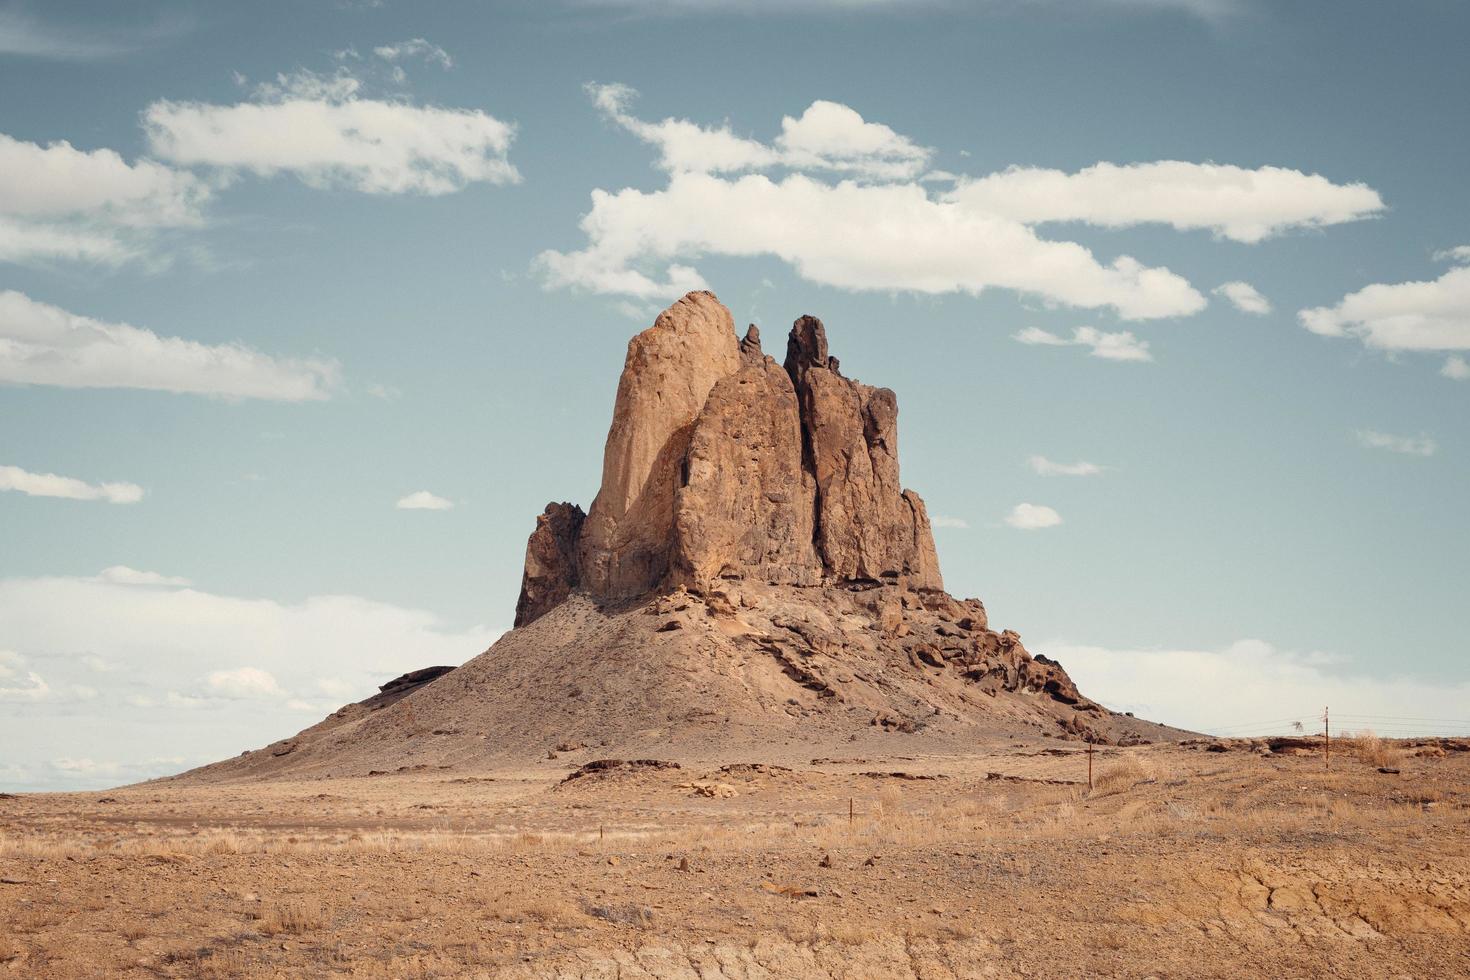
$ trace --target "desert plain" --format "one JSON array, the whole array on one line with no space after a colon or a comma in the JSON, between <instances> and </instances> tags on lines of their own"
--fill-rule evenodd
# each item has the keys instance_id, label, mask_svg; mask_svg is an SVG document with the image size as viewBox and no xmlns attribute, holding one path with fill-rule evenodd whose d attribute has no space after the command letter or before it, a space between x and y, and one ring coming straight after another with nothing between
<instances>
[{"instance_id":1,"label":"desert plain","mask_svg":"<svg viewBox=\"0 0 1470 980\"><path fill-rule=\"evenodd\" d=\"M1470 755L1463 744L1336 739L1329 769L1318 746L1197 740L1095 749L1091 789L1085 745L1024 732L988 739L971 754L909 754L903 733L875 732L842 756L802 757L800 745L740 758L709 748L644 764L601 764L594 747L550 747L543 761L471 774L425 767L368 776L231 781L216 786L165 780L101 793L6 796L0 802L0 972L23 977L1076 977L1437 977L1463 975L1470 960Z\"/></svg>"}]
</instances>

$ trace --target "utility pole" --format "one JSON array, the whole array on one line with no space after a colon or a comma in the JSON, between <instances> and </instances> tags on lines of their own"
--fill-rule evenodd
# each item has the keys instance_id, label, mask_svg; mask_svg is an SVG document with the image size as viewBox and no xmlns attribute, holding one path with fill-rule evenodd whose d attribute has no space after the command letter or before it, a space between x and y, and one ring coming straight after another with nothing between
<instances>
[{"instance_id":1,"label":"utility pole","mask_svg":"<svg viewBox=\"0 0 1470 980\"><path fill-rule=\"evenodd\" d=\"M1329 708L1324 707L1323 721L1324 723L1324 767L1330 770L1330 721Z\"/></svg>"}]
</instances>

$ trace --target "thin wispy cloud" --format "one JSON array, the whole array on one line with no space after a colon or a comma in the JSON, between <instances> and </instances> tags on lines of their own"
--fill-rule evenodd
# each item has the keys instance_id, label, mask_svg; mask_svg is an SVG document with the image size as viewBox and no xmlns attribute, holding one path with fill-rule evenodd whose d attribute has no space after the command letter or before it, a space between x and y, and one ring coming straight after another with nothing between
<instances>
[{"instance_id":1,"label":"thin wispy cloud","mask_svg":"<svg viewBox=\"0 0 1470 980\"><path fill-rule=\"evenodd\" d=\"M1423 457L1433 456L1437 452L1438 446L1435 440L1425 435L1413 436L1401 436L1370 430L1357 430L1356 435L1359 444L1366 448L1381 450L1407 455Z\"/></svg>"},{"instance_id":2,"label":"thin wispy cloud","mask_svg":"<svg viewBox=\"0 0 1470 980\"><path fill-rule=\"evenodd\" d=\"M1091 356L1106 360L1132 362L1149 362L1153 361L1148 342L1138 338L1131 331L1105 332L1090 326L1074 328L1071 338L1067 338L1036 327L1028 327L1013 335L1013 339L1022 344L1033 346L1077 346L1089 348Z\"/></svg>"},{"instance_id":3,"label":"thin wispy cloud","mask_svg":"<svg viewBox=\"0 0 1470 980\"><path fill-rule=\"evenodd\" d=\"M939 515L931 516L930 522L933 527L951 529L968 529L970 526L967 520L958 517Z\"/></svg>"},{"instance_id":4,"label":"thin wispy cloud","mask_svg":"<svg viewBox=\"0 0 1470 980\"><path fill-rule=\"evenodd\" d=\"M1036 474L1044 476L1089 476L1102 474L1103 469L1100 465L1084 461L1079 461L1075 463L1060 463L1052 461L1041 455L1033 455L1028 458L1027 464Z\"/></svg>"},{"instance_id":5,"label":"thin wispy cloud","mask_svg":"<svg viewBox=\"0 0 1470 980\"><path fill-rule=\"evenodd\" d=\"M240 344L206 344L177 337L161 336L150 330L123 323L108 322L69 312L13 290L0 291L0 383L78 388L128 388L216 396L231 399L301 401L326 399L338 383L340 371L336 362L323 359L275 358Z\"/></svg>"},{"instance_id":6,"label":"thin wispy cloud","mask_svg":"<svg viewBox=\"0 0 1470 980\"><path fill-rule=\"evenodd\" d=\"M145 26L118 28L81 27L36 17L16 3L0 9L0 55L64 61L95 61L112 59L180 37L190 29L191 21L176 17L161 18Z\"/></svg>"},{"instance_id":7,"label":"thin wispy cloud","mask_svg":"<svg viewBox=\"0 0 1470 980\"><path fill-rule=\"evenodd\" d=\"M86 501L103 501L115 504L137 503L144 497L144 489L135 483L117 481L113 482L90 483L83 480L51 473L32 472L13 465L0 465L0 491L14 491L30 496Z\"/></svg>"},{"instance_id":8,"label":"thin wispy cloud","mask_svg":"<svg viewBox=\"0 0 1470 980\"><path fill-rule=\"evenodd\" d=\"M1447 358L1440 371L1441 375L1452 380L1461 381L1470 379L1470 364L1463 356L1454 355Z\"/></svg>"},{"instance_id":9,"label":"thin wispy cloud","mask_svg":"<svg viewBox=\"0 0 1470 980\"><path fill-rule=\"evenodd\" d=\"M1219 286L1212 292L1225 298L1239 311L1254 315L1265 315L1272 312L1272 304L1252 285L1243 281L1230 281Z\"/></svg>"},{"instance_id":10,"label":"thin wispy cloud","mask_svg":"<svg viewBox=\"0 0 1470 980\"><path fill-rule=\"evenodd\" d=\"M188 579L177 576L170 576L151 571L138 570L124 565L107 567L98 576L98 580L111 584L144 587L187 587L191 584Z\"/></svg>"}]
</instances>

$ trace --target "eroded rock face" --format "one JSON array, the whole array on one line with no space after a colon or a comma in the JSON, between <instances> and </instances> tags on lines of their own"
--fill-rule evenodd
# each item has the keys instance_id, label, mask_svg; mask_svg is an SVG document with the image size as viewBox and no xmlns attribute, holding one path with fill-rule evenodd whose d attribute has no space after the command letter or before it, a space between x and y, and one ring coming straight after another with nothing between
<instances>
[{"instance_id":1,"label":"eroded rock face","mask_svg":"<svg viewBox=\"0 0 1470 980\"><path fill-rule=\"evenodd\" d=\"M801 317L791 329L785 366L796 388L808 445L808 464L817 484L816 542L825 566L835 578L853 580L894 579L904 575L914 588L943 590L927 512L917 494L901 489L897 451L897 400L892 390L870 386L842 377L836 359L829 355L824 326L814 317Z\"/></svg>"},{"instance_id":2,"label":"eroded rock face","mask_svg":"<svg viewBox=\"0 0 1470 980\"><path fill-rule=\"evenodd\" d=\"M716 381L738 371L742 362L731 315L711 292L691 292L662 313L652 326L630 340L605 449L602 486L589 511L579 547L580 583L595 595L615 597L638 595L658 586L667 575L673 542L674 498L693 425Z\"/></svg>"},{"instance_id":3,"label":"eroded rock face","mask_svg":"<svg viewBox=\"0 0 1470 980\"><path fill-rule=\"evenodd\" d=\"M528 539L522 585L513 626L519 627L531 622L565 600L579 581L576 563L576 550L585 515L579 506L564 502L548 504L543 514L538 516L536 527Z\"/></svg>"},{"instance_id":4,"label":"eroded rock face","mask_svg":"<svg viewBox=\"0 0 1470 980\"><path fill-rule=\"evenodd\" d=\"M529 622L578 588L600 598L622 599L678 585L700 593L722 580L747 578L780 585L881 581L937 592L943 585L923 500L900 485L897 451L897 401L893 392L843 377L820 320L803 316L792 326L783 367L762 352L759 329L753 324L737 342L730 312L709 292L693 292L674 304L629 343L605 450L602 486L584 521L574 520L566 504L547 509L528 544L527 567L516 623Z\"/></svg>"},{"instance_id":5,"label":"eroded rock face","mask_svg":"<svg viewBox=\"0 0 1470 980\"><path fill-rule=\"evenodd\" d=\"M753 577L761 581L803 585L819 584L824 573L813 544L814 482L803 469L801 424L795 391L787 374L771 358L763 356L715 384L693 429L685 464L685 479L676 496L674 581L699 590L720 579Z\"/></svg>"}]
</instances>

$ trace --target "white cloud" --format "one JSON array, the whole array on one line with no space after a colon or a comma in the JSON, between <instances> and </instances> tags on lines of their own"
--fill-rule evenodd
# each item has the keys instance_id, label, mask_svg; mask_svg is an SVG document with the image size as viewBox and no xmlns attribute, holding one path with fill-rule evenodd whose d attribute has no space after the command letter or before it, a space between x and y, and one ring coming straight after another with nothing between
<instances>
[{"instance_id":1,"label":"white cloud","mask_svg":"<svg viewBox=\"0 0 1470 980\"><path fill-rule=\"evenodd\" d=\"M1036 474L1044 476L1088 476L1101 474L1103 468L1097 464L1084 461L1068 464L1054 462L1041 455L1032 455L1028 460L1028 465Z\"/></svg>"},{"instance_id":2,"label":"white cloud","mask_svg":"<svg viewBox=\"0 0 1470 980\"><path fill-rule=\"evenodd\" d=\"M367 697L390 678L424 666L461 663L485 649L500 631L480 626L453 629L426 612L354 596L320 595L293 602L219 595L188 588L143 588L106 581L100 576L0 578L0 650L13 652L0 658L0 687L7 704L0 712L0 745L5 745L5 764L33 771L33 781L19 788L14 781L0 789L53 787L48 764L55 758L90 759L119 767L116 775L100 775L82 781L94 786L173 771L258 747L302 727L300 715L286 704L293 699L336 705ZM153 759L178 758L187 746L187 760L143 772ZM85 724L77 724L77 703L89 692ZM89 664L98 657L117 668L100 674Z\"/></svg>"},{"instance_id":3,"label":"white cloud","mask_svg":"<svg viewBox=\"0 0 1470 980\"><path fill-rule=\"evenodd\" d=\"M1437 251L1432 256L1437 261L1451 261L1463 263L1470 263L1470 245L1463 245Z\"/></svg>"},{"instance_id":4,"label":"white cloud","mask_svg":"<svg viewBox=\"0 0 1470 980\"><path fill-rule=\"evenodd\" d=\"M1061 516L1052 507L1022 502L1013 507L1005 519L1007 524L1017 529L1028 530L1042 529L1056 526L1063 523Z\"/></svg>"},{"instance_id":5,"label":"white cloud","mask_svg":"<svg viewBox=\"0 0 1470 980\"><path fill-rule=\"evenodd\" d=\"M858 291L909 291L927 294L978 293L991 286L1010 289L1055 303L1088 308L1112 307L1124 318L1143 319L1196 313L1206 302L1185 280L1164 268L1147 268L1126 255L1103 265L1081 244L1043 240L1026 226L931 198L921 184L824 183L798 173L777 181L756 173L729 181L706 173L674 173L662 191L594 191L592 209L580 223L591 244L583 251L542 253L537 262L549 286L585 288L646 298L664 297L705 286L699 272L675 259L704 254L743 256L775 255L810 282ZM668 262L659 281L639 267Z\"/></svg>"},{"instance_id":6,"label":"white cloud","mask_svg":"<svg viewBox=\"0 0 1470 980\"><path fill-rule=\"evenodd\" d=\"M63 260L115 265L145 254L152 232L161 228L196 227L203 223L203 208L210 198L212 188L192 174L146 159L129 163L112 149L80 150L63 140L43 145L0 136L0 262Z\"/></svg>"},{"instance_id":7,"label":"white cloud","mask_svg":"<svg viewBox=\"0 0 1470 980\"><path fill-rule=\"evenodd\" d=\"M1388 735L1444 733L1444 724L1413 720L1462 718L1470 696L1470 683L1439 678L1375 677L1353 672L1331 655L1282 650L1260 640L1245 639L1218 650L1180 649L1113 649L1058 641L1027 645L1035 653L1043 653L1061 662L1083 692L1116 710L1133 710L1137 716L1189 729L1242 736L1291 733L1296 720L1309 732L1320 731L1321 706L1330 704L1336 730L1372 728ZM1454 733L1470 734L1461 726Z\"/></svg>"},{"instance_id":8,"label":"white cloud","mask_svg":"<svg viewBox=\"0 0 1470 980\"><path fill-rule=\"evenodd\" d=\"M36 671L31 668L26 658L11 650L0 650L0 703L25 704L54 703L68 703L92 700L98 696L96 689L86 685L70 684L55 689Z\"/></svg>"},{"instance_id":9,"label":"white cloud","mask_svg":"<svg viewBox=\"0 0 1470 980\"><path fill-rule=\"evenodd\" d=\"M634 90L617 84L586 87L603 115L657 149L659 166L670 174L661 190L594 190L591 210L580 223L588 242L581 251L545 251L536 261L546 284L659 300L705 284L690 261L704 255L777 256L810 281L845 289L939 294L1005 288L1055 304L1091 309L1110 308L1128 320L1190 315L1207 305L1203 295L1167 267L1149 268L1126 254L1105 262L1076 242L1044 240L1033 228L1042 222L1078 221L1109 228L1156 222L1250 242L1294 228L1315 227L1371 216L1384 206L1376 192L1360 184L1337 185L1323 177L1278 167L1248 168L1174 161L1120 165L1101 163L1075 173L1016 167L976 179L961 176L952 191L932 192L924 179L934 151L838 102L814 101L799 118L784 117L779 134L769 143L734 132L728 123L712 127L672 116L653 123L630 113ZM774 178L758 172L779 168L787 172ZM1143 359L1137 348L1117 359Z\"/></svg>"},{"instance_id":10,"label":"white cloud","mask_svg":"<svg viewBox=\"0 0 1470 980\"><path fill-rule=\"evenodd\" d=\"M475 183L507 184L521 180L507 156L516 128L481 111L415 105L401 99L389 101L361 97L361 81L343 69L330 76L302 70L257 88L252 100L232 105L166 101L155 102L144 111L142 120L152 153L179 164L246 171L265 177L288 173L315 187L342 187L370 194L447 194Z\"/></svg>"},{"instance_id":11,"label":"white cloud","mask_svg":"<svg viewBox=\"0 0 1470 980\"><path fill-rule=\"evenodd\" d=\"M106 482L99 484L91 484L78 479L50 473L34 473L12 465L0 465L0 491L16 491L32 496L61 498L76 500L102 500L117 504L135 503L142 499L145 491L139 485L125 482Z\"/></svg>"},{"instance_id":12,"label":"white cloud","mask_svg":"<svg viewBox=\"0 0 1470 980\"><path fill-rule=\"evenodd\" d=\"M956 517L940 515L936 515L931 518L931 523L932 527L958 529L968 529L970 525L966 519Z\"/></svg>"},{"instance_id":13,"label":"white cloud","mask_svg":"<svg viewBox=\"0 0 1470 980\"><path fill-rule=\"evenodd\" d=\"M192 583L187 579L175 576L166 576L156 572L137 570L124 565L107 567L98 576L100 580L111 584L150 587L187 587Z\"/></svg>"},{"instance_id":14,"label":"white cloud","mask_svg":"<svg viewBox=\"0 0 1470 980\"><path fill-rule=\"evenodd\" d=\"M423 38L414 38L409 40L375 47L373 51L377 57L390 63L417 57L427 62L437 64L445 70L451 69L454 65L453 59L442 47L432 44Z\"/></svg>"},{"instance_id":15,"label":"white cloud","mask_svg":"<svg viewBox=\"0 0 1470 980\"><path fill-rule=\"evenodd\" d=\"M1356 433L1359 444L1366 448L1380 449L1401 454L1425 457L1434 455L1437 451L1437 442L1428 436L1407 437L1388 434L1372 430L1360 430Z\"/></svg>"},{"instance_id":16,"label":"white cloud","mask_svg":"<svg viewBox=\"0 0 1470 980\"><path fill-rule=\"evenodd\" d=\"M211 695L232 699L255 699L278 698L284 694L273 675L256 667L244 666L235 669L212 671L205 680L205 687Z\"/></svg>"},{"instance_id":17,"label":"white cloud","mask_svg":"<svg viewBox=\"0 0 1470 980\"><path fill-rule=\"evenodd\" d=\"M1453 355L1447 358L1440 372L1442 376L1457 381L1470 379L1470 365L1463 356Z\"/></svg>"},{"instance_id":18,"label":"white cloud","mask_svg":"<svg viewBox=\"0 0 1470 980\"><path fill-rule=\"evenodd\" d=\"M1231 281L1220 285L1213 292L1226 298L1240 311L1256 315L1266 315L1272 311L1272 304L1250 284L1242 281Z\"/></svg>"},{"instance_id":19,"label":"white cloud","mask_svg":"<svg viewBox=\"0 0 1470 980\"><path fill-rule=\"evenodd\" d=\"M1149 362L1153 360L1148 343L1136 337L1131 331L1113 332L1104 332L1090 326L1074 328L1072 337L1068 339L1037 327L1025 328L1013 336L1016 341L1028 345L1057 346L1082 346L1090 348L1091 356L1114 361Z\"/></svg>"},{"instance_id":20,"label":"white cloud","mask_svg":"<svg viewBox=\"0 0 1470 980\"><path fill-rule=\"evenodd\" d=\"M425 490L420 490L400 498L395 505L396 509L415 510L447 510L453 508L454 502Z\"/></svg>"},{"instance_id":21,"label":"white cloud","mask_svg":"<svg viewBox=\"0 0 1470 980\"><path fill-rule=\"evenodd\" d=\"M1370 285L1347 295L1334 306L1305 309L1298 314L1301 323L1311 332L1330 337L1357 337L1368 347L1389 351L1437 351L1470 350L1470 265L1461 265L1446 272L1436 280ZM1454 249L1447 257L1470 262L1470 249Z\"/></svg>"},{"instance_id":22,"label":"white cloud","mask_svg":"<svg viewBox=\"0 0 1470 980\"><path fill-rule=\"evenodd\" d=\"M276 359L239 344L209 345L174 337L161 337L149 330L122 323L111 323L71 313L12 290L0 291L0 383L50 385L81 388L131 388L243 398L294 401L325 399L337 382L339 371L335 362L318 359Z\"/></svg>"},{"instance_id":23,"label":"white cloud","mask_svg":"<svg viewBox=\"0 0 1470 980\"><path fill-rule=\"evenodd\" d=\"M1291 229L1318 227L1375 216L1385 207L1378 193L1362 183L1339 185L1319 175L1273 166L1252 169L1209 163L1159 161L1124 165L1102 162L1073 173L1050 169L1015 167L977 179L963 180L948 196L970 208L1028 223L1075 221L1112 229L1157 222L1182 231L1205 229L1220 237L1250 244Z\"/></svg>"}]
</instances>

